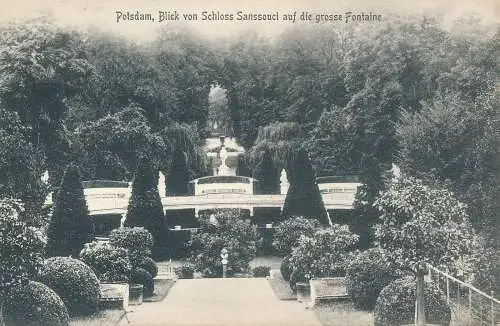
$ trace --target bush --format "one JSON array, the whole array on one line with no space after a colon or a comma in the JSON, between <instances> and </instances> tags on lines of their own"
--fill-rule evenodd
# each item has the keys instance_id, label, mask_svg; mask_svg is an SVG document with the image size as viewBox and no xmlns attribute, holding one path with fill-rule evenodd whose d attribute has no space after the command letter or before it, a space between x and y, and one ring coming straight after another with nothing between
<instances>
[{"instance_id":1,"label":"bush","mask_svg":"<svg viewBox=\"0 0 500 326\"><path fill-rule=\"evenodd\" d=\"M156 262L150 257L146 257L136 266L144 269L150 273L153 278L157 276L158 272L158 268Z\"/></svg>"},{"instance_id":2,"label":"bush","mask_svg":"<svg viewBox=\"0 0 500 326\"><path fill-rule=\"evenodd\" d=\"M289 255L294 247L297 246L299 240L302 235L309 236L313 236L315 229L320 225L318 220L312 220L301 217L294 218L288 219L280 223L276 228L275 233L273 239L273 246L277 251L278 254L284 256Z\"/></svg>"},{"instance_id":3,"label":"bush","mask_svg":"<svg viewBox=\"0 0 500 326\"><path fill-rule=\"evenodd\" d=\"M144 288L143 293L144 297L149 297L153 296L154 290L154 281L152 275L146 270L142 268L138 267L132 270L131 277L131 282L135 284L142 284Z\"/></svg>"},{"instance_id":4,"label":"bush","mask_svg":"<svg viewBox=\"0 0 500 326\"><path fill-rule=\"evenodd\" d=\"M392 282L382 290L376 302L374 313L374 326L397 326L405 324L413 324L415 315L416 285L416 280L412 277L405 277ZM441 291L436 286L429 284L425 284L425 314L426 322L448 326L451 318L451 311Z\"/></svg>"},{"instance_id":5,"label":"bush","mask_svg":"<svg viewBox=\"0 0 500 326\"><path fill-rule=\"evenodd\" d=\"M253 276L256 277L265 277L270 275L270 267L268 266L258 266L253 269Z\"/></svg>"},{"instance_id":6,"label":"bush","mask_svg":"<svg viewBox=\"0 0 500 326\"><path fill-rule=\"evenodd\" d=\"M109 243L113 246L123 248L129 250L129 253L134 252L141 252L142 255L148 256L151 254L151 250L153 246L153 238L150 232L143 227L120 227L122 228L115 229L110 232L109 239Z\"/></svg>"},{"instance_id":7,"label":"bush","mask_svg":"<svg viewBox=\"0 0 500 326\"><path fill-rule=\"evenodd\" d=\"M346 284L347 292L353 302L357 308L362 309L372 310L379 295L381 290L397 277L397 272L390 268L385 261L383 257L383 252L377 248L371 248L357 255L353 262L348 266L346 274Z\"/></svg>"},{"instance_id":8,"label":"bush","mask_svg":"<svg viewBox=\"0 0 500 326\"><path fill-rule=\"evenodd\" d=\"M37 229L30 227L25 223L19 219L19 215L23 210L22 206L16 201L2 199L0 203L0 298L3 297L10 287L28 283L29 279L36 275L42 261L43 248L44 246L41 233Z\"/></svg>"},{"instance_id":9,"label":"bush","mask_svg":"<svg viewBox=\"0 0 500 326\"><path fill-rule=\"evenodd\" d=\"M189 264L183 264L182 266L178 267L175 268L174 271L178 278L181 279L192 279L194 276L194 269L193 265Z\"/></svg>"},{"instance_id":10,"label":"bush","mask_svg":"<svg viewBox=\"0 0 500 326\"><path fill-rule=\"evenodd\" d=\"M80 259L86 264L92 268L98 278L102 282L128 282L130 277L131 265L126 249L115 247L109 244L105 243L91 242L93 243L86 244L80 255Z\"/></svg>"},{"instance_id":11,"label":"bush","mask_svg":"<svg viewBox=\"0 0 500 326\"><path fill-rule=\"evenodd\" d=\"M313 237L308 237L302 236L297 246L293 250L289 260L291 269L293 270L292 275L295 274L294 279L305 282L315 277L332 277L345 276L346 267L353 257L356 244L359 237L348 230L347 226L334 225L330 228L317 231ZM294 286L292 278L290 281L293 290Z\"/></svg>"},{"instance_id":12,"label":"bush","mask_svg":"<svg viewBox=\"0 0 500 326\"><path fill-rule=\"evenodd\" d=\"M69 317L68 312L61 298L51 289L42 283L31 281L25 285L19 285L11 289L4 303L4 316L5 326L65 326L69 325Z\"/></svg>"},{"instance_id":13,"label":"bush","mask_svg":"<svg viewBox=\"0 0 500 326\"><path fill-rule=\"evenodd\" d=\"M217 211L214 215L216 222L212 223L203 219L200 221L201 227L198 233L194 235L191 243L192 255L190 260L194 265L196 270L201 272L208 277L222 277L222 264L220 254L223 248L228 249L228 273L239 273L247 271L249 262L255 257L260 239L256 226L250 224L250 222L240 219L240 216L233 211Z\"/></svg>"},{"instance_id":14,"label":"bush","mask_svg":"<svg viewBox=\"0 0 500 326\"><path fill-rule=\"evenodd\" d=\"M90 267L78 260L68 257L54 257L45 260L40 273L40 281L55 291L61 298L65 304L71 316L88 315L97 311L99 306L100 296L99 280Z\"/></svg>"},{"instance_id":15,"label":"bush","mask_svg":"<svg viewBox=\"0 0 500 326\"><path fill-rule=\"evenodd\" d=\"M293 271L293 270L290 264L290 256L285 256L282 261L280 267L280 271L282 276L284 280L289 281L290 279L291 274Z\"/></svg>"},{"instance_id":16,"label":"bush","mask_svg":"<svg viewBox=\"0 0 500 326\"><path fill-rule=\"evenodd\" d=\"M294 270L293 270L290 276L289 283L290 287L293 292L296 292L296 284L299 283L305 283L309 281L309 277L308 279L301 270L296 269Z\"/></svg>"}]
</instances>

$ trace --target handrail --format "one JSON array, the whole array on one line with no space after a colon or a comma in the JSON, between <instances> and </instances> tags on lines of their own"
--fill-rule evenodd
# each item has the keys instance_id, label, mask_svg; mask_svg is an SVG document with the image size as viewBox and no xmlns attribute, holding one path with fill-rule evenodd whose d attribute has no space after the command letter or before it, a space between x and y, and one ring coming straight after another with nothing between
<instances>
[{"instance_id":1,"label":"handrail","mask_svg":"<svg viewBox=\"0 0 500 326\"><path fill-rule=\"evenodd\" d=\"M452 280L480 294L490 300L498 304L500 304L500 300L497 299L487 294L473 286L462 281L457 279L454 277L444 272L439 270L435 267L427 263L427 267L432 270L443 275L444 276L451 279Z\"/></svg>"}]
</instances>

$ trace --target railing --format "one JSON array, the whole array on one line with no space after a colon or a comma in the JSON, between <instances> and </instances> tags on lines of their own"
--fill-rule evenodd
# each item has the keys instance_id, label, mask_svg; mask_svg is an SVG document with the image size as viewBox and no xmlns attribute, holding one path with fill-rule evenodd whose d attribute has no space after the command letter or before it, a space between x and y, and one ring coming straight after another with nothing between
<instances>
[{"instance_id":1,"label":"railing","mask_svg":"<svg viewBox=\"0 0 500 326\"><path fill-rule=\"evenodd\" d=\"M452 311L452 316L451 325L466 326L491 326L500 325L500 301L494 297L494 293L488 294L478 289L472 285L462 281L430 265L427 265L428 271L427 281L432 282L437 284L446 296L446 299Z\"/></svg>"}]
</instances>

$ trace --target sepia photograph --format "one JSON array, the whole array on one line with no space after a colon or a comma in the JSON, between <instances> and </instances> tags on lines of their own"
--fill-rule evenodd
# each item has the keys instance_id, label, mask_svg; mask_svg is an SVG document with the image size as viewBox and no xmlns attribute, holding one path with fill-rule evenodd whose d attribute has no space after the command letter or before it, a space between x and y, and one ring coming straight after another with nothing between
<instances>
[{"instance_id":1,"label":"sepia photograph","mask_svg":"<svg viewBox=\"0 0 500 326\"><path fill-rule=\"evenodd\" d=\"M0 326L425 326L500 326L500 2L493 0L183 0L0 0Z\"/></svg>"}]
</instances>

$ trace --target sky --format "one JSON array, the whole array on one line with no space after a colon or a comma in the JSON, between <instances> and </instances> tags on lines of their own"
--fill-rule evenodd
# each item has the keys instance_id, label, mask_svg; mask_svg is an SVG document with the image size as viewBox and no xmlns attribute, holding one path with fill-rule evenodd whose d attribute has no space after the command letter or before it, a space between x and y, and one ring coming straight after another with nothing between
<instances>
[{"instance_id":1,"label":"sky","mask_svg":"<svg viewBox=\"0 0 500 326\"><path fill-rule=\"evenodd\" d=\"M500 1L492 0L356 0L211 0L84 0L0 0L0 24L7 24L11 21L26 18L36 18L43 14L49 14L55 22L64 26L81 27L85 28L92 26L139 41L148 41L155 37L157 29L187 25L207 37L229 36L252 28L262 34L274 35L281 32L292 25L299 23L299 16L303 10L315 14L344 14L348 11L355 13L369 13L382 15L382 20L391 12L406 14L420 14L439 10L445 14L445 21L450 22L462 15L472 13L479 15L488 23L500 23ZM184 21L182 14L196 13L201 17L201 11L225 13L232 13L236 19L236 12L240 10L247 13L278 13L281 20L277 22L257 22L225 21L211 22L198 20L190 22ZM150 13L155 18L155 22L122 21L118 23L116 11ZM158 21L158 11L178 12L181 21ZM296 23L282 21L282 14L292 14L296 11ZM328 22L333 25L341 22Z\"/></svg>"}]
</instances>

